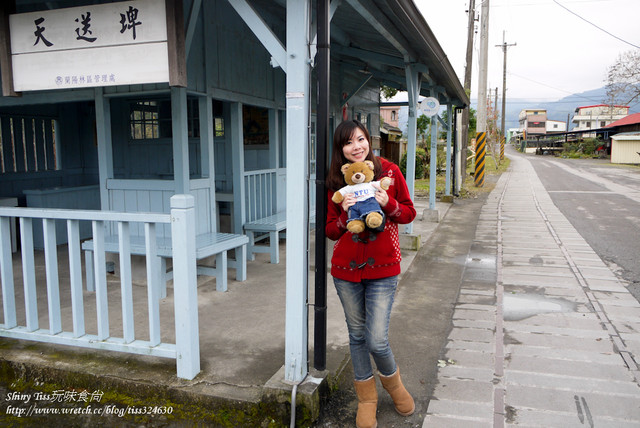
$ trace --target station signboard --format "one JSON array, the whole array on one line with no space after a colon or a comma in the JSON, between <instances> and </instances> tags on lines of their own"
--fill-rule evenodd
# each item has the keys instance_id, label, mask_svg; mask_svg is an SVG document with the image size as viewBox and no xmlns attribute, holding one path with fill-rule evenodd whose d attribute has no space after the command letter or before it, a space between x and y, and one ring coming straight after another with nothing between
<instances>
[{"instance_id":1,"label":"station signboard","mask_svg":"<svg viewBox=\"0 0 640 428\"><path fill-rule=\"evenodd\" d=\"M13 87L16 92L39 90L84 88L88 87L170 82L171 66L170 56L174 53L175 43L171 43L173 34L167 19L167 6L164 0L137 0L16 14L9 15L9 23ZM173 6L173 1L165 0Z\"/></svg>"}]
</instances>

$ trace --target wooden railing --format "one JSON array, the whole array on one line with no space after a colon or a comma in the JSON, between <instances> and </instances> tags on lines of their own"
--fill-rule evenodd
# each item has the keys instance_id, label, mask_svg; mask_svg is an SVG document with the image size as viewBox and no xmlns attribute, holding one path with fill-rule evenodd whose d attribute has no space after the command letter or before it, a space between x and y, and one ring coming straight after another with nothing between
<instances>
[{"instance_id":1,"label":"wooden railing","mask_svg":"<svg viewBox=\"0 0 640 428\"><path fill-rule=\"evenodd\" d=\"M87 348L133 353L177 359L177 377L193 379L200 370L198 320L194 198L189 195L174 195L171 199L171 214L25 208L0 208L0 280L2 284L2 306L3 322L0 326L0 336ZM161 279L157 269L147 268L147 325L140 329L145 331L144 338L136 330L134 320L134 301L131 277L130 229L138 226L143 230L147 245L146 266L156 266L158 262L155 243L158 228L169 224L172 238L174 283L174 300L175 334L165 334L161 331L160 308ZM98 324L88 323L85 319L79 226L81 222L91 222L94 247L96 317ZM121 315L110 317L108 298L104 238L107 225L118 231L120 261ZM55 222L66 221L68 244L69 279L60 279ZM19 218L21 243L20 257L16 256L16 265L21 266L23 293L16 293L16 280L11 250L10 223ZM44 252L45 278L37 277L33 243L33 222L41 222L44 232ZM46 281L47 307L38 307L37 281ZM69 287L71 299L70 313L63 313L61 302L61 287L66 291ZM48 328L41 327L38 320L46 313ZM175 336L175 344L163 340L163 336ZM122 337L117 336L113 324L117 324L122 333ZM24 303L15 298L23 295Z\"/></svg>"}]
</instances>

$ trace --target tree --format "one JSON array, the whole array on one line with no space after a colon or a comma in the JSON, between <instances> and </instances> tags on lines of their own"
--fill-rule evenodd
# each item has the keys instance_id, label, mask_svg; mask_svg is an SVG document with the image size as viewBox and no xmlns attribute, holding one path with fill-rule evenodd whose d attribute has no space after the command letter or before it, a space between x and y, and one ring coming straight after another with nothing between
<instances>
[{"instance_id":1,"label":"tree","mask_svg":"<svg viewBox=\"0 0 640 428\"><path fill-rule=\"evenodd\" d=\"M632 50L620 54L616 62L608 69L606 90L608 99L616 103L627 105L640 98L640 50Z\"/></svg>"},{"instance_id":2,"label":"tree","mask_svg":"<svg viewBox=\"0 0 640 428\"><path fill-rule=\"evenodd\" d=\"M417 136L421 138L424 145L425 135L429 127L431 122L430 118L423 114L417 118Z\"/></svg>"},{"instance_id":3,"label":"tree","mask_svg":"<svg viewBox=\"0 0 640 428\"><path fill-rule=\"evenodd\" d=\"M476 110L472 109L474 108L469 107L469 124L468 133L469 143L472 139L476 139L477 119Z\"/></svg>"},{"instance_id":4,"label":"tree","mask_svg":"<svg viewBox=\"0 0 640 428\"><path fill-rule=\"evenodd\" d=\"M380 92L383 98L387 100L391 98L397 94L398 90L398 89L385 85L381 84L380 87Z\"/></svg>"}]
</instances>

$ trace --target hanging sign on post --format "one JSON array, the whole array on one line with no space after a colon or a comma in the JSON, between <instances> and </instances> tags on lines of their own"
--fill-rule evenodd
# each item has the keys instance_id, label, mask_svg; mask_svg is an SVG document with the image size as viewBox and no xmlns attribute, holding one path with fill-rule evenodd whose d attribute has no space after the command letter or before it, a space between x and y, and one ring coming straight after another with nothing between
<instances>
[{"instance_id":1,"label":"hanging sign on post","mask_svg":"<svg viewBox=\"0 0 640 428\"><path fill-rule=\"evenodd\" d=\"M436 98L432 97L428 97L424 99L419 103L419 108L423 114L429 117L435 116L439 112L440 106L439 102Z\"/></svg>"}]
</instances>

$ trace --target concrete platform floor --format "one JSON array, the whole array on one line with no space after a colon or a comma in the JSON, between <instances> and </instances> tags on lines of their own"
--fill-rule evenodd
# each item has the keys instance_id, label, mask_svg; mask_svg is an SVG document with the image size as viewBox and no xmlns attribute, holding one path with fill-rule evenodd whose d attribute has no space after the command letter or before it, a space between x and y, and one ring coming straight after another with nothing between
<instances>
[{"instance_id":1,"label":"concrete platform floor","mask_svg":"<svg viewBox=\"0 0 640 428\"><path fill-rule=\"evenodd\" d=\"M286 246L283 240L280 247L280 264L271 264L267 254L258 254L255 261L247 262L247 281L235 282L235 272L230 269L228 292L216 292L214 278L199 276L198 283L201 373L191 381L177 378L175 360L129 354L91 350L4 338L0 338L0 396L18 392L34 397L36 391L101 391L106 397L93 405L105 407L112 403L115 415L103 415L99 421L163 426L180 422L188 425L197 421L209 426L257 426L280 426L289 411L287 402L294 386L282 382L285 356L285 288ZM300 387L297 402L300 409L299 420L309 420L317 416L322 390L335 387L344 369L349 365L347 332L342 309L331 280L328 275L327 352L327 368L324 372L311 371L305 385ZM416 239L425 243L438 225L426 199L417 199L415 204L418 212L413 231L417 238L406 237L407 245L414 247ZM72 331L66 248L59 246L59 268L64 331ZM119 278L115 275L108 275L110 330L114 336L122 336ZM136 337L145 340L148 336L146 283L134 282ZM169 281L167 296L161 303L161 329L163 342L174 343L173 288ZM48 327L46 285L43 255L40 251L36 256L38 300L41 328ZM139 415L133 418L118 418L116 409L122 410L126 407L138 410L146 406L172 407L172 414ZM86 332L93 334L97 331L95 293L84 291ZM14 258L19 324L25 319L22 290L20 256L17 252ZM309 325L309 360L313 359L313 308L309 307L309 320L299 320ZM4 417L11 423L28 421L12 419L7 410L14 402L0 400L0 423ZM411 265L418 251L403 250L403 273ZM436 210L440 219L446 214L450 204L437 202ZM72 422L95 425L95 418L77 417ZM310 272L309 302L313 302L314 278ZM63 404L71 408L82 407L71 400ZM28 422L33 423L39 420L31 415ZM51 403L45 401L37 404L52 407ZM328 252L334 245L328 241Z\"/></svg>"}]
</instances>

